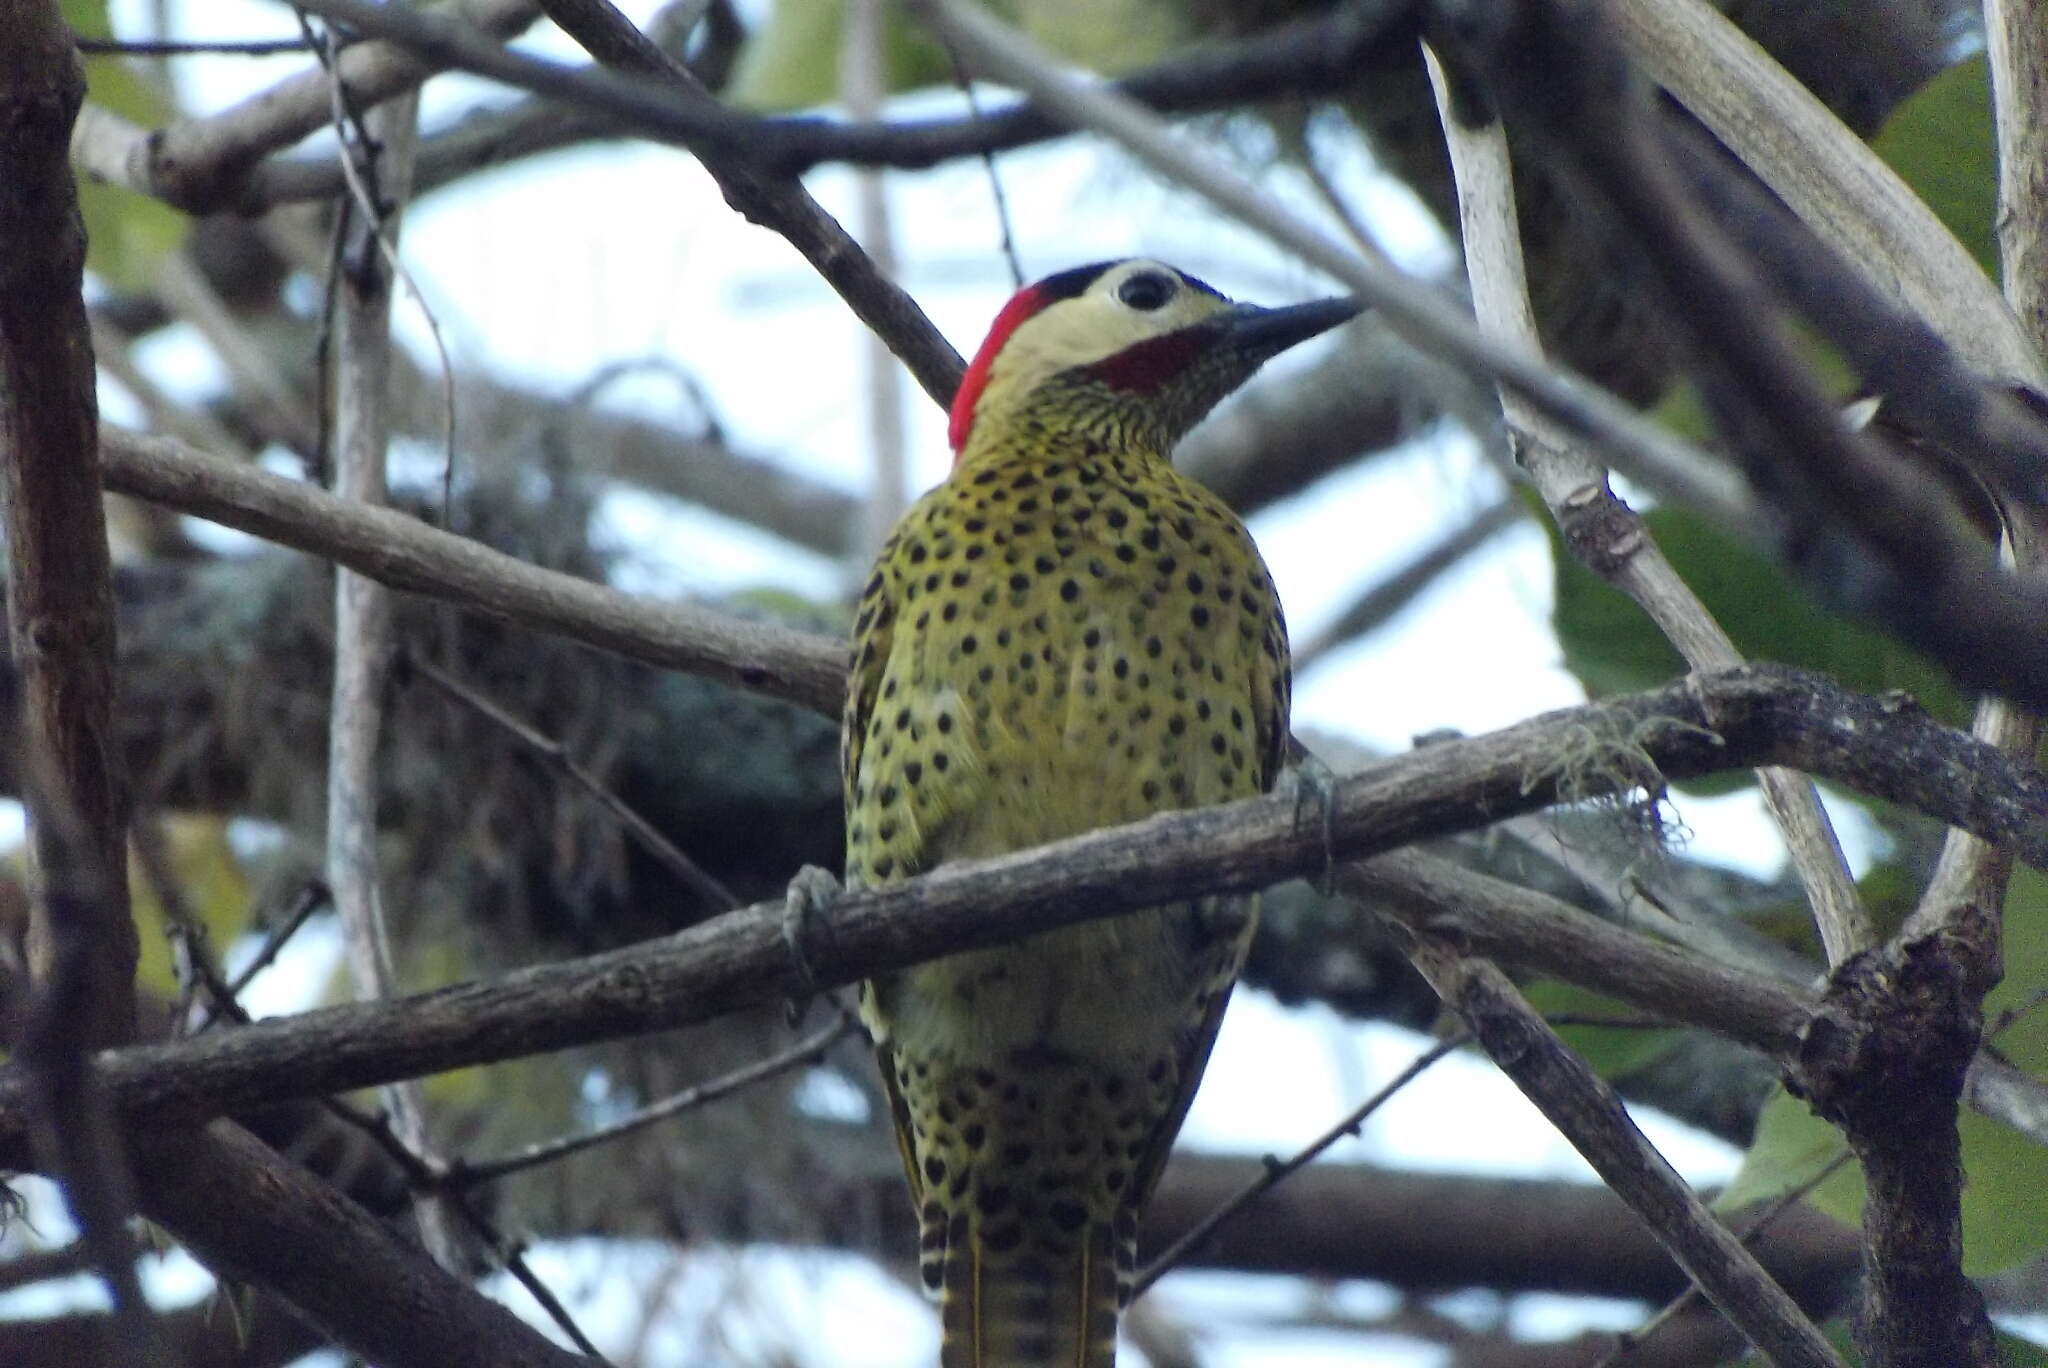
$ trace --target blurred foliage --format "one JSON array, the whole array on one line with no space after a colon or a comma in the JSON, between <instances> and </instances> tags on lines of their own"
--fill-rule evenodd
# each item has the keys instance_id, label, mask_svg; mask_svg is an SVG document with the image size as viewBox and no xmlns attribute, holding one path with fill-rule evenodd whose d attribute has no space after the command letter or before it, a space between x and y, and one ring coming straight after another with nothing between
<instances>
[{"instance_id":1,"label":"blurred foliage","mask_svg":"<svg viewBox=\"0 0 2048 1368\"><path fill-rule=\"evenodd\" d=\"M250 883L227 840L227 820L210 814L174 813L157 819L168 875L184 908L202 930L216 960L247 926L252 902ZM144 872L141 859L129 860L130 892L140 945L137 981L142 990L166 1001L176 1000L180 991L172 939L172 921Z\"/></svg>"},{"instance_id":2,"label":"blurred foliage","mask_svg":"<svg viewBox=\"0 0 2048 1368\"><path fill-rule=\"evenodd\" d=\"M1896 110L1873 140L1873 148L1921 196L1989 274L1997 275L1995 236L1996 170L1987 59L1980 54L1941 73Z\"/></svg>"},{"instance_id":3,"label":"blurred foliage","mask_svg":"<svg viewBox=\"0 0 2048 1368\"><path fill-rule=\"evenodd\" d=\"M1746 656L1823 671L1849 687L1866 692L1905 690L1941 719L1954 723L1967 721L1967 704L1936 666L1883 633L1829 611L1812 601L1776 563L1687 510L1666 507L1651 510L1643 518L1665 555ZM1681 657L1630 598L1575 562L1550 524L1556 580L1553 620L1568 665L1594 696L1655 687L1686 670Z\"/></svg>"},{"instance_id":4,"label":"blurred foliage","mask_svg":"<svg viewBox=\"0 0 2048 1368\"><path fill-rule=\"evenodd\" d=\"M1994 1330L1994 1336L2000 1363L2006 1368L2048 1368L2048 1349L2035 1342L2001 1330ZM1865 1360L1855 1352L1850 1324L1845 1318L1825 1322L1820 1328L1827 1339L1856 1368L1860 1368ZM1732 1362L1733 1368L1767 1368L1768 1360L1758 1351L1753 1349Z\"/></svg>"},{"instance_id":5,"label":"blurred foliage","mask_svg":"<svg viewBox=\"0 0 2048 1368\"><path fill-rule=\"evenodd\" d=\"M1614 1079L1647 1067L1683 1040L1685 1032L1676 1028L1630 1028L1601 1025L1557 1024L1557 1035L1604 1077ZM1547 1019L1561 1016L1631 1020L1644 1016L1641 1010L1586 988L1559 980L1545 979L1523 985L1525 996Z\"/></svg>"},{"instance_id":6,"label":"blurred foliage","mask_svg":"<svg viewBox=\"0 0 2048 1368\"><path fill-rule=\"evenodd\" d=\"M1111 76L1154 62L1190 35L1184 5L1174 0L994 0L986 8L1012 22L1054 54ZM743 107L779 110L831 102L839 92L840 36L844 27L845 0L777 0L769 18L748 38L729 96ZM886 89L896 92L957 82L954 66L942 48L899 8L886 5L883 33Z\"/></svg>"},{"instance_id":7,"label":"blurred foliage","mask_svg":"<svg viewBox=\"0 0 2048 1368\"><path fill-rule=\"evenodd\" d=\"M77 188L88 241L87 269L114 289L136 289L145 286L158 261L181 245L193 221L161 201L81 176ZM148 129L163 125L173 112L169 99L136 69L119 57L97 56L86 59L89 100L132 123ZM106 0L62 0L62 15L69 26L82 37L111 38Z\"/></svg>"},{"instance_id":8,"label":"blurred foliage","mask_svg":"<svg viewBox=\"0 0 2048 1368\"><path fill-rule=\"evenodd\" d=\"M2048 1248L2048 1185L2040 1182L2045 1166L2041 1147L2004 1126L1965 1109L1960 1124L1967 1181L1962 1197L1965 1269L1974 1276L1997 1271ZM2014 873L2005 913L2005 979L1986 1001L1988 1030L2000 1026L2002 1013L2014 1011L2015 1017L1989 1042L2013 1065L2037 1078L2048 1078L2048 918L2048 875L2022 865ZM1808 1181L1847 1148L1838 1130L1811 1112L1805 1103L1781 1090L1766 1107L1755 1139L1736 1178L1717 1204L1729 1210L1773 1198ZM1807 1198L1816 1206L1851 1225L1860 1222L1864 1183L1853 1159Z\"/></svg>"}]
</instances>

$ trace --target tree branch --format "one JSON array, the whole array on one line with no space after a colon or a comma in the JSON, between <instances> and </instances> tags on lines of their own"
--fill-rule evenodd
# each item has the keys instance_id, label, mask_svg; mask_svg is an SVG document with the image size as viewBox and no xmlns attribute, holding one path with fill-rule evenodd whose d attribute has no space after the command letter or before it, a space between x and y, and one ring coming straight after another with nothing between
<instances>
[{"instance_id":1,"label":"tree branch","mask_svg":"<svg viewBox=\"0 0 2048 1368\"><path fill-rule=\"evenodd\" d=\"M133 1207L126 1156L90 1060L93 1049L132 1038L137 1018L133 984L139 949L126 883L127 796L114 735L115 645L109 550L97 468L97 416L89 325L81 293L85 240L65 145L84 92L84 76L54 0L7 0L0 4L0 496L11 648L21 670L30 865L27 1001L9 1003L8 1040L30 1087L37 1157L61 1182L66 1202L112 1299L115 1353L133 1361L163 1361L168 1354L139 1285L126 1226Z\"/></svg>"},{"instance_id":2,"label":"tree branch","mask_svg":"<svg viewBox=\"0 0 2048 1368\"><path fill-rule=\"evenodd\" d=\"M323 1333L368 1361L398 1368L587 1368L587 1359L558 1348L502 1307L397 1238L363 1209L296 1164L286 1161L232 1122L218 1121L202 1130L159 1133L149 1142L138 1172L145 1213L169 1229L209 1267L227 1278L262 1286L288 1301ZM236 1034L219 1030L201 1039Z\"/></svg>"},{"instance_id":3,"label":"tree branch","mask_svg":"<svg viewBox=\"0 0 2048 1368\"><path fill-rule=\"evenodd\" d=\"M72 140L72 155L80 167L98 179L159 198L194 215L236 209L257 213L266 207L259 196L246 202L250 176L265 157L293 145L329 123L332 111L332 79L318 65L211 117L176 122L157 130L141 129L103 108L87 104ZM364 109L416 88L441 67L403 43L375 41L349 44L341 53L336 68L350 108ZM525 30L540 13L533 0L451 0L434 12L445 24L451 14L476 31L504 38Z\"/></svg>"},{"instance_id":4,"label":"tree branch","mask_svg":"<svg viewBox=\"0 0 2048 1368\"><path fill-rule=\"evenodd\" d=\"M1706 1295L1776 1364L1802 1368L1847 1368L1844 1360L1735 1236L1722 1225L1635 1126L1612 1089L1583 1060L1566 1048L1501 971L1483 959L1466 959L1435 938L1421 938L1414 951L1415 963L1497 1064L1636 1213Z\"/></svg>"},{"instance_id":5,"label":"tree branch","mask_svg":"<svg viewBox=\"0 0 2048 1368\"><path fill-rule=\"evenodd\" d=\"M493 617L537 627L654 664L701 674L836 716L844 696L844 645L767 623L744 622L683 603L658 603L527 564L468 539L437 530L393 510L351 505L309 485L211 459L172 439L148 437L111 428L102 432L102 458L107 488L162 503L324 556L396 589L430 594Z\"/></svg>"},{"instance_id":6,"label":"tree branch","mask_svg":"<svg viewBox=\"0 0 2048 1368\"><path fill-rule=\"evenodd\" d=\"M804 957L819 988L1176 897L1256 889L1334 858L1358 859L1565 800L1586 801L1626 793L1638 785L1765 763L1791 764L2009 844L2028 862L2048 868L2048 778L1904 706L1853 696L1810 674L1759 667L1691 678L1657 691L1550 713L1485 737L1427 747L1337 782L1327 843L1320 823L1300 823L1294 799L1283 795L1152 819L999 859L959 863L884 889L847 892L804 938ZM124 1049L101 1060L115 1100L128 1117L207 1114L704 1021L743 1005L785 997L801 984L782 901L775 900L705 922L670 938L370 1007L335 1007L180 1043ZM1781 1054L1794 1044L1808 1005L1793 989L1667 953L1655 981L1683 985L1661 1009ZM0 1067L0 1153L18 1151L23 1089L18 1069ZM1530 952L1558 935L1555 919L1525 918L1515 934Z\"/></svg>"},{"instance_id":7,"label":"tree branch","mask_svg":"<svg viewBox=\"0 0 2048 1368\"><path fill-rule=\"evenodd\" d=\"M1343 93L1357 85L1366 51L1395 44L1412 35L1411 0L1356 0L1333 13L1297 20L1254 35L1173 56L1116 82L1119 91L1162 114L1197 114L1264 101ZM965 157L1009 151L1068 136L1073 131L1028 100L973 116L844 123L809 117L758 119L736 114L702 125L702 134L717 130L776 174L792 176L828 163L919 171ZM645 120L620 111L624 94L598 93L601 87L537 76L529 67L495 64L486 74L526 90L545 82L551 98L474 118L425 140L422 149L425 184L439 185L471 170L581 142L659 133L663 141L682 141L672 130L649 130ZM329 197L342 188L332 163L307 159L269 162L242 198L271 204ZM467 50L443 53L454 66L476 69ZM667 124L667 109L653 117Z\"/></svg>"}]
</instances>

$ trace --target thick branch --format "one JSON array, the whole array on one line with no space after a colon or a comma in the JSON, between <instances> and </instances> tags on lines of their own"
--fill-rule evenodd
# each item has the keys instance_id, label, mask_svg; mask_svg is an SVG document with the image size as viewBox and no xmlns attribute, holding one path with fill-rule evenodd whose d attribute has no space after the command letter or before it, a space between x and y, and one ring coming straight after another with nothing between
<instances>
[{"instance_id":1,"label":"thick branch","mask_svg":"<svg viewBox=\"0 0 2048 1368\"><path fill-rule=\"evenodd\" d=\"M171 1231L210 1268L228 1278L261 1286L290 1302L324 1333L366 1360L394 1368L572 1368L589 1360L562 1350L417 1250L400 1243L387 1228L329 1185L276 1154L232 1122L221 1121L202 1130L159 1135L138 1172L145 1213Z\"/></svg>"},{"instance_id":2,"label":"thick branch","mask_svg":"<svg viewBox=\"0 0 2048 1368\"><path fill-rule=\"evenodd\" d=\"M1172 898L1258 888L1336 858L1357 859L1557 802L1622 794L1658 774L1674 779L1765 763L1792 764L2010 844L2028 862L2048 867L2048 779L1912 710L1849 695L1813 676L1761 667L1690 679L1647 694L1555 712L1481 738L1429 747L1341 780L1335 787L1328 846L1319 823L1300 821L1295 800L1284 795L1166 816L998 859L960 863L885 889L848 892L802 940L809 984L795 959L780 900L717 918L664 940L370 1007L335 1007L179 1043L122 1050L102 1060L116 1102L132 1116L160 1112L204 1114L684 1025L786 993L846 984L897 967ZM1714 969L1692 981L1672 1012L1780 1054L1793 1044L1807 1005L1793 990L1760 981L1731 998L1726 970ZM18 1149L23 1080L13 1067L0 1069L0 1145ZM1524 930L1531 945L1555 934L1555 922L1535 918ZM1686 975L1682 955L1669 974Z\"/></svg>"},{"instance_id":3,"label":"thick branch","mask_svg":"<svg viewBox=\"0 0 2048 1368\"><path fill-rule=\"evenodd\" d=\"M1844 1361L1742 1243L1713 1217L1701 1200L1633 1124L1612 1088L1559 1040L1500 970L1486 960L1463 958L1440 941L1422 937L1414 953L1415 963L1499 1066L1655 1234L1701 1289L1775 1364L1825 1368L1845 1368Z\"/></svg>"},{"instance_id":4,"label":"thick branch","mask_svg":"<svg viewBox=\"0 0 2048 1368\"><path fill-rule=\"evenodd\" d=\"M12 651L21 668L25 731L41 740L48 798L67 814L61 821L32 823L32 848L47 863L56 852L41 849L68 826L81 843L75 854L95 895L74 904L87 921L59 929L39 914L30 925L30 971L40 982L53 972L59 935L77 942L88 975L71 1026L91 1046L128 1038L134 1027L132 984L138 952L125 879L126 800L112 734L115 641L109 554L99 483L94 367L81 289L85 241L64 144L83 91L83 75L50 3L18 0L0 10L0 489Z\"/></svg>"},{"instance_id":5,"label":"thick branch","mask_svg":"<svg viewBox=\"0 0 2048 1368\"><path fill-rule=\"evenodd\" d=\"M1799 1051L1789 1082L1820 1114L1843 1128L1862 1166L1867 1190L1863 1222L1868 1261L1858 1341L1873 1368L1994 1368L1999 1361L1982 1294L1963 1274L1960 1200L1964 1176L1955 1105L1981 1033L1980 994L1972 985L1971 964L1943 935L1906 940L1860 956L1839 969Z\"/></svg>"}]
</instances>

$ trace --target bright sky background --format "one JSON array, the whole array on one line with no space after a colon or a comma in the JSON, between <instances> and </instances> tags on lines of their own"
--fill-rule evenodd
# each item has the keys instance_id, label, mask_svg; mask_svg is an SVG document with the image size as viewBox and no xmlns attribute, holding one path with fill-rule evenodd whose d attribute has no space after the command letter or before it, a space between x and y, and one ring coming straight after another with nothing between
<instances>
[{"instance_id":1,"label":"bright sky background","mask_svg":"<svg viewBox=\"0 0 2048 1368\"><path fill-rule=\"evenodd\" d=\"M481 368L566 394L610 361L663 357L698 378L732 440L856 492L867 482L858 324L789 248L737 218L688 156L648 147L603 147L524 163L431 198L408 216L402 250L460 367ZM1531 527L1496 539L1364 646L1341 651L1297 683L1297 722L1391 749L1438 728L1484 731L1582 698L1547 628L1551 576L1543 536ZM580 1242L542 1247L535 1262L602 1344L616 1347L632 1329L649 1288L671 1280L661 1362L719 1361L691 1338L700 1310L744 1293L772 1314L729 1318L736 1351L777 1320L811 1363L886 1368L930 1363L936 1341L931 1314L894 1279L851 1257L766 1251L690 1256L678 1270L668 1250ZM1142 253L1172 261L1237 296L1280 304L1321 290L1312 274L1111 156L1072 142L1010 155L1000 163L1027 276L1096 258ZM1498 482L1463 437L1446 433L1357 472L1335 477L1252 521L1300 639L1358 592L1491 499ZM1407 1062L1426 1041L1244 992L1236 1000L1184 1136L1188 1144L1239 1153L1296 1149ZM1592 1180L1582 1162L1487 1063L1454 1056L1408 1087L1332 1159ZM629 556L620 583L639 592L680 595L773 584L822 598L843 590L851 571L720 518L653 497L619 494L601 507L601 532ZM983 170L969 163L890 182L906 285L965 353L1010 290ZM1355 1337L1272 1332L1264 1322L1310 1295L1294 1280L1184 1273L1156 1294L1199 1331L1215 1368L1439 1364L1442 1355L1389 1340L1365 1358ZM1405 193L1353 159L1336 176L1401 261L1426 272L1449 261L1442 239ZM1680 802L1695 853L1768 874L1782 855L1751 797ZM1448 1312L1545 1336L1633 1322L1635 1310L1551 1297L1443 1299ZM180 59L183 98L196 110L222 106L299 68L298 61ZM249 39L295 32L288 10L251 0L176 5L186 35ZM332 929L304 934L283 967L263 977L259 1013L293 1010L336 963ZM200 393L223 382L205 351L175 327L142 347L141 360L179 393ZM1681 1171L1706 1183L1733 1173L1734 1150L1651 1115L1644 1125ZM905 379L914 487L935 482L947 468L942 415ZM427 124L503 95L481 82L443 77L428 88ZM655 378L608 389L607 402L659 415L679 404L672 382ZM28 1314L96 1294L83 1280L0 1298L0 1315ZM198 1296L205 1276L180 1258L157 1275L167 1300ZM828 209L851 216L850 176L828 169L808 181ZM1365 1316L1392 1308L1389 1291L1360 1283L1336 1290L1342 1308ZM433 356L416 308L404 307L400 331L421 358ZM116 25L138 33L145 0L119 0ZM1266 184L1315 213L1306 188L1273 174ZM1868 827L1853 821L1845 835L1857 860L1868 854ZM43 1197L36 1227L53 1239L63 1222ZM580 60L568 42L550 36L526 46ZM107 391L109 416L132 422L133 406Z\"/></svg>"}]
</instances>

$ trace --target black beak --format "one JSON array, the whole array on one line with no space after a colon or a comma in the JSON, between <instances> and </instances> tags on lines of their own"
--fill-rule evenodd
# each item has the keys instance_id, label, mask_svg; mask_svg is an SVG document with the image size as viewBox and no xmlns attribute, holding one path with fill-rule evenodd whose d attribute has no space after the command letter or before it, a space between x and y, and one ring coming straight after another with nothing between
<instances>
[{"instance_id":1,"label":"black beak","mask_svg":"<svg viewBox=\"0 0 2048 1368\"><path fill-rule=\"evenodd\" d=\"M1233 351L1255 363L1267 360L1288 348L1346 322L1363 312L1363 304L1349 298L1331 298L1272 309L1250 304L1236 304L1225 318L1226 345Z\"/></svg>"}]
</instances>

